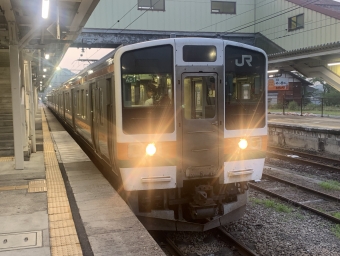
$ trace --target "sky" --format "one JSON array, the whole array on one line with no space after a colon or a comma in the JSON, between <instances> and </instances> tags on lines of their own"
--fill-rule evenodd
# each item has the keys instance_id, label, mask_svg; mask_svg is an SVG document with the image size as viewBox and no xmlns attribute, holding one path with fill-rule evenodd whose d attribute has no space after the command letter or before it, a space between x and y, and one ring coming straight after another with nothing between
<instances>
[{"instance_id":1,"label":"sky","mask_svg":"<svg viewBox=\"0 0 340 256\"><path fill-rule=\"evenodd\" d=\"M87 66L93 62L82 61L78 61L78 59L94 59L98 60L113 50L114 49L100 48L84 48L84 52L82 52L82 48L69 48L63 58L59 65L62 68L66 68L70 70L70 71L74 73L78 73ZM80 55L82 54L83 56Z\"/></svg>"}]
</instances>

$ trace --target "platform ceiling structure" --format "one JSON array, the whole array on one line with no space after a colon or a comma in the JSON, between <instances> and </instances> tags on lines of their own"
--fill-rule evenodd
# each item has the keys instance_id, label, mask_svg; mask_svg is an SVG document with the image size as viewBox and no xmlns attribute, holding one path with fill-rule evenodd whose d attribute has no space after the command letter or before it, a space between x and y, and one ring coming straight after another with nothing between
<instances>
[{"instance_id":1,"label":"platform ceiling structure","mask_svg":"<svg viewBox=\"0 0 340 256\"><path fill-rule=\"evenodd\" d=\"M43 90L48 86L52 76L71 43L77 38L83 27L100 0L0 0L0 90L7 93L0 93L1 102L8 102L3 106L8 112L0 112L2 118L8 118L13 121L12 131L7 129L1 138L7 136L6 141L8 145L10 139L14 141L15 169L24 169L24 159L36 150L35 143L35 131L34 118L37 108L37 90ZM42 5L48 1L49 6L47 19L42 17ZM5 129L0 129L1 134ZM45 58L49 54L49 59Z\"/></svg>"},{"instance_id":2,"label":"platform ceiling structure","mask_svg":"<svg viewBox=\"0 0 340 256\"><path fill-rule=\"evenodd\" d=\"M289 51L282 52L274 54L271 54L268 56L269 70L293 71L295 70L307 77L319 77L326 81L330 85L339 91L340 91L340 42L332 43L318 46L305 48ZM331 66L327 65L329 64L334 64Z\"/></svg>"},{"instance_id":3,"label":"platform ceiling structure","mask_svg":"<svg viewBox=\"0 0 340 256\"><path fill-rule=\"evenodd\" d=\"M100 0L49 0L50 4L49 15L47 19L42 19L42 0L0 0L0 49L2 49L0 53L0 66L8 65L9 60L7 50L11 42L17 44L20 50L24 50L32 56L32 72L38 87L39 81L43 81L42 87L48 86L49 79L70 45L78 36L93 11ZM49 61L44 59L45 53L50 55ZM46 72L42 71L46 67ZM45 75L45 79L41 76Z\"/></svg>"}]
</instances>

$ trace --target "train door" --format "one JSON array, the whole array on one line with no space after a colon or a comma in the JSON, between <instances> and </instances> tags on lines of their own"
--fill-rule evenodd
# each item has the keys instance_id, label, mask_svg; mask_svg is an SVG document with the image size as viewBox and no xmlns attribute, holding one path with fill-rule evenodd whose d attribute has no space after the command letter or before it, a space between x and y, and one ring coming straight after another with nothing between
<instances>
[{"instance_id":1,"label":"train door","mask_svg":"<svg viewBox=\"0 0 340 256\"><path fill-rule=\"evenodd\" d=\"M91 134L93 145L97 153L98 152L99 154L98 134L98 122L100 121L99 104L99 90L97 87L96 83L92 83L90 84L91 96L91 121L92 119L91 125L92 129L91 130Z\"/></svg>"},{"instance_id":2,"label":"train door","mask_svg":"<svg viewBox=\"0 0 340 256\"><path fill-rule=\"evenodd\" d=\"M63 111L62 115L65 120L66 105L66 94L64 91L62 94L63 107Z\"/></svg>"},{"instance_id":3,"label":"train door","mask_svg":"<svg viewBox=\"0 0 340 256\"><path fill-rule=\"evenodd\" d=\"M108 144L109 139L108 138L108 107L110 103L109 100L110 100L110 96L108 88L108 80L106 79L102 79L97 82L98 91L99 105L99 110L98 131L99 135L98 140L101 154L104 159L110 164L110 160Z\"/></svg>"},{"instance_id":4,"label":"train door","mask_svg":"<svg viewBox=\"0 0 340 256\"><path fill-rule=\"evenodd\" d=\"M71 102L72 106L71 106L72 108L71 110L72 114L72 125L74 130L76 131L75 121L75 117L77 108L77 101L75 89L73 89L75 88L71 89L71 98L72 104Z\"/></svg>"},{"instance_id":5,"label":"train door","mask_svg":"<svg viewBox=\"0 0 340 256\"><path fill-rule=\"evenodd\" d=\"M219 148L219 144L218 140L219 136L219 123L217 109L218 111L217 92L217 73L182 73L182 121L183 125L182 132L182 167L185 172L186 177L209 177L214 176L218 173Z\"/></svg>"}]
</instances>

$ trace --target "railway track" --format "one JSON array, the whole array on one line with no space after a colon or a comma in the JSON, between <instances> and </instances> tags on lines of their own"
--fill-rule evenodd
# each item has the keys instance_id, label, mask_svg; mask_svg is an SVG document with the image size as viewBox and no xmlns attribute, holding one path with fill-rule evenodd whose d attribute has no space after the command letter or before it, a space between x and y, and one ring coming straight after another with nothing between
<instances>
[{"instance_id":1,"label":"railway track","mask_svg":"<svg viewBox=\"0 0 340 256\"><path fill-rule=\"evenodd\" d=\"M249 184L250 187L261 192L280 199L287 202L292 205L311 211L335 223L340 224L340 198L335 196L330 195L301 185L287 180L278 178L267 174L263 174L263 178L266 178L260 184L250 183Z\"/></svg>"},{"instance_id":2,"label":"railway track","mask_svg":"<svg viewBox=\"0 0 340 256\"><path fill-rule=\"evenodd\" d=\"M226 247L231 248L234 253L237 253L232 255L253 256L259 256L254 251L250 249L240 241L236 239L230 234L227 232L225 227L221 226L221 227L215 229L209 234L211 241L207 243L205 241L204 243L206 247L212 246L210 248L216 249L213 241L217 240L222 241L224 248ZM160 245L167 255L176 256L183 256L188 255L195 254L195 252L188 252L188 249L181 248L184 245L180 245L168 236L166 232L151 232L151 234L154 238ZM196 246L191 243L189 251L193 250ZM221 252L215 252L219 255L222 255ZM192 234L193 236L198 235L193 232ZM223 247L219 247L222 249ZM195 240L194 238L191 239Z\"/></svg>"},{"instance_id":3,"label":"railway track","mask_svg":"<svg viewBox=\"0 0 340 256\"><path fill-rule=\"evenodd\" d=\"M335 171L340 172L340 160L335 159L333 158L325 157L298 151L281 148L278 147L268 146L266 156L267 154L267 157L275 158L301 164L306 164L317 167L322 169L326 169ZM294 156L298 156L299 157L294 157Z\"/></svg>"},{"instance_id":4,"label":"railway track","mask_svg":"<svg viewBox=\"0 0 340 256\"><path fill-rule=\"evenodd\" d=\"M248 256L255 256L259 255L257 254L252 250L250 249L241 242L228 233L224 227L223 226L216 229L219 231L221 238L222 239L229 244L235 247L241 255Z\"/></svg>"}]
</instances>

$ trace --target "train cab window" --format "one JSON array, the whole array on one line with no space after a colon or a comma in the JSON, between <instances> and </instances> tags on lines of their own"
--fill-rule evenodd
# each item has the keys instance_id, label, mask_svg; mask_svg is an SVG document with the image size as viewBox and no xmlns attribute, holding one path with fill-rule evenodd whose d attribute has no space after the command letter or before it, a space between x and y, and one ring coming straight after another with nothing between
<instances>
[{"instance_id":1,"label":"train cab window","mask_svg":"<svg viewBox=\"0 0 340 256\"><path fill-rule=\"evenodd\" d=\"M173 62L173 47L170 45L163 45L161 46L152 47L125 52L121 58L121 70L122 76L121 80L122 92L122 105L123 131L127 134L142 134L174 132L174 99Z\"/></svg>"},{"instance_id":2,"label":"train cab window","mask_svg":"<svg viewBox=\"0 0 340 256\"><path fill-rule=\"evenodd\" d=\"M260 128L265 126L265 76L266 61L265 57L262 53L238 47L231 46L227 46L225 52L225 124L225 128L231 130Z\"/></svg>"},{"instance_id":3,"label":"train cab window","mask_svg":"<svg viewBox=\"0 0 340 256\"><path fill-rule=\"evenodd\" d=\"M184 78L184 95L183 101L184 115L186 119L205 119L214 118L216 113L216 93L215 78L212 76L190 76Z\"/></svg>"}]
</instances>

